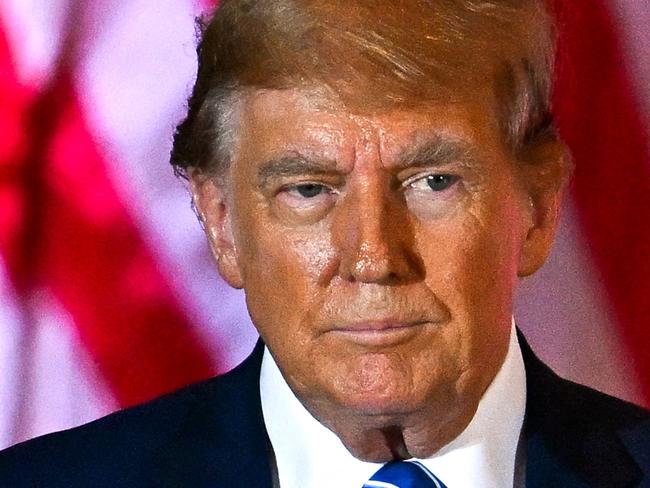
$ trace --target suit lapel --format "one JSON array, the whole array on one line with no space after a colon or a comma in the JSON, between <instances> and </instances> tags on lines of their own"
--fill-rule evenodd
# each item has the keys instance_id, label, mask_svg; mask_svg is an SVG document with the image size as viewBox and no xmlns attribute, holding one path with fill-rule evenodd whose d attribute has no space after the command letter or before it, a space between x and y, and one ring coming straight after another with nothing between
<instances>
[{"instance_id":1,"label":"suit lapel","mask_svg":"<svg viewBox=\"0 0 650 488\"><path fill-rule=\"evenodd\" d=\"M259 342L251 356L232 372L212 380L207 388L196 389L191 399L188 413L171 441L163 446L157 453L153 485L162 488L189 486L196 488L232 488L246 486L258 488L272 488L269 461L269 442L263 422L259 392L259 374L264 344Z\"/></svg>"},{"instance_id":2,"label":"suit lapel","mask_svg":"<svg viewBox=\"0 0 650 488\"><path fill-rule=\"evenodd\" d=\"M622 443L615 423L608 419L598 405L604 403L603 396L562 379L555 374L536 357L521 334L518 334L526 369L527 385L527 402L524 434L526 441L526 488L546 488L556 486L571 488L620 488L637 486L643 476L641 471Z\"/></svg>"}]
</instances>

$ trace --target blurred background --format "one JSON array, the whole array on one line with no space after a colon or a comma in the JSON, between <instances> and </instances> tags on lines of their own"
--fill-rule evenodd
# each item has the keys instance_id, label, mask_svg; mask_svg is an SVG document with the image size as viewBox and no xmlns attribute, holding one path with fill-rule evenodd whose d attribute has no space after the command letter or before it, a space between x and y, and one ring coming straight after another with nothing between
<instances>
[{"instance_id":1,"label":"blurred background","mask_svg":"<svg viewBox=\"0 0 650 488\"><path fill-rule=\"evenodd\" d=\"M206 0L5 0L0 5L0 448L46 432L71 427L233 367L251 351L256 339L240 293L231 290L216 276L184 183L175 178L167 161L174 127L182 117L195 72L195 17L215 6ZM534 277L521 282L515 318L540 356L563 375L639 404L650 406L650 130L650 10L646 0L552 0L561 35L556 106L561 131L573 151L577 170L564 211L560 235L549 263Z\"/></svg>"}]
</instances>

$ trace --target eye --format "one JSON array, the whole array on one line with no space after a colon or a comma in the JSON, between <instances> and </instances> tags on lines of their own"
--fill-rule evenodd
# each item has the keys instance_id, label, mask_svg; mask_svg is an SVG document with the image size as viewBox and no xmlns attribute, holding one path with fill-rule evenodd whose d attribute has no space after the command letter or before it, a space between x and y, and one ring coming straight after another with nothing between
<instances>
[{"instance_id":1,"label":"eye","mask_svg":"<svg viewBox=\"0 0 650 488\"><path fill-rule=\"evenodd\" d=\"M286 191L293 194L293 196L300 197L307 199L312 199L326 192L327 188L323 185L310 183L296 185L287 189Z\"/></svg>"},{"instance_id":2,"label":"eye","mask_svg":"<svg viewBox=\"0 0 650 488\"><path fill-rule=\"evenodd\" d=\"M423 190L437 192L441 192L453 186L459 179L457 176L448 174L430 174L407 183L408 187L419 190Z\"/></svg>"},{"instance_id":3,"label":"eye","mask_svg":"<svg viewBox=\"0 0 650 488\"><path fill-rule=\"evenodd\" d=\"M324 214L334 203L336 199L336 190L327 185L322 183L305 181L286 185L280 189L276 195L276 201L280 208L300 215L312 217Z\"/></svg>"}]
</instances>

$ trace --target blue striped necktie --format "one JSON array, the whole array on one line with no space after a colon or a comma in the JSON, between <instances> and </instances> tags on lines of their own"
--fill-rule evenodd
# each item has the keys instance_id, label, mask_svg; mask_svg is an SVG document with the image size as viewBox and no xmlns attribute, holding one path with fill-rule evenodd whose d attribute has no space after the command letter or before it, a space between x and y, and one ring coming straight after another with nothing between
<instances>
[{"instance_id":1,"label":"blue striped necktie","mask_svg":"<svg viewBox=\"0 0 650 488\"><path fill-rule=\"evenodd\" d=\"M414 461L395 461L386 464L381 468L364 484L363 488L447 488L445 484L434 475L424 466L418 462Z\"/></svg>"}]
</instances>

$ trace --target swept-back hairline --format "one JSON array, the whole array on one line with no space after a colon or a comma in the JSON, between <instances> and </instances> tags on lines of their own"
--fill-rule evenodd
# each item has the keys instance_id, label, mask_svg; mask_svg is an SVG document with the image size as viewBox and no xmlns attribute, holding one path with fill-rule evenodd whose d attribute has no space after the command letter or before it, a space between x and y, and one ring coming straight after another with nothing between
<instances>
[{"instance_id":1,"label":"swept-back hairline","mask_svg":"<svg viewBox=\"0 0 650 488\"><path fill-rule=\"evenodd\" d=\"M206 47L199 47L199 58L205 69L200 68L194 93L190 103L190 114L186 122L179 126L172 155L172 162L181 176L184 168L195 167L207 172L220 173L229 165L233 146L233 136L237 136L233 121L223 116L221 107L208 103L209 95L215 87L223 93L229 93L231 97L241 97L241 91L268 89L304 88L301 84L315 83L338 93L343 97L371 110L378 103L410 103L414 100L420 100L424 92L414 91L412 99L403 99L397 96L386 94L383 102L364 95L364 83L370 81L374 84L386 83L390 77L395 86L412 82L413 86L424 86L421 78L425 73L417 69L407 69L410 75L404 79L390 67L397 68L403 65L402 61L409 57L399 53L400 45L391 45L392 38L381 39L377 37L378 41L386 44L368 46L367 37L375 43L375 39L363 35L356 44L362 51L354 51L356 58L347 60L343 63L335 57L328 56L339 51L327 51L331 48L337 47L333 44L324 50L316 49L319 57L305 59L293 56L293 51L282 51L283 46L293 46L297 42L302 42L300 36L292 37L291 32L283 28L284 24L277 24L277 10L260 8L260 12L265 11L268 16L269 25L254 23L263 17L255 17L255 22L249 24L245 22L231 25L226 23L245 17L246 13L237 11L238 0L223 2L224 8L227 2L229 8L219 10L231 12L224 17L217 14L215 18L221 30L210 29L210 25L206 24L203 28L201 46L205 43ZM497 115L502 122L504 138L514 153L533 141L537 136L540 115L524 113L531 106L527 104L522 105L520 101L532 96L542 110L548 107L549 100L547 94L551 70L543 61L543 57L533 53L547 52L551 54L552 43L550 39L545 45L540 37L530 43L531 48L524 52L532 57L530 62L525 59L513 57L507 48L503 59L511 63L514 72L524 74L513 76L514 90L503 93L507 102L506 110ZM268 27L273 35L269 37L258 37L265 40L262 44L250 44L258 47L247 54L239 49L232 50L238 46L231 43L230 30L236 31L235 37L244 32L235 25L248 25L262 27L262 33ZM531 0L530 5L538 4L535 8L522 8L520 19L533 19L532 15L544 14L541 0ZM343 73L338 69L332 72L338 76L334 78L329 77L327 69L338 66L352 65L360 61L363 66L359 67L360 78L355 77L357 71L347 71ZM434 77L429 80L438 89L459 89L453 85L447 85L448 80L439 80ZM521 83L526 77L531 77L537 72L539 84ZM323 21L321 28L326 29L337 29L337 25L326 22L326 18L314 18ZM212 110L212 123L207 116L203 119L193 114ZM443 64L448 61L453 65L453 58L426 58L434 64L442 59ZM365 49L370 54L377 55L367 62L360 54ZM219 132L217 125L221 124L221 128L226 128L226 121L231 128L229 134ZM378 78L363 79L376 68ZM499 20L499 16L490 14L485 16ZM513 13L512 6L504 6L504 13L508 8ZM468 4L469 12L472 0L462 1ZM304 44L311 49L318 44ZM325 70L321 72L319 68L311 68L322 65ZM280 64L270 62L271 59L278 60ZM297 20L310 18L297 16ZM232 16L233 12L239 12L236 17ZM306 65L295 64L297 60ZM489 75L486 67L483 74ZM533 130L527 125L534 124ZM305 34L312 32L306 28ZM443 53L446 48L441 44ZM233 28L224 30L229 25ZM347 75L352 75L348 82ZM393 60L392 55L398 56ZM296 10L299 14L303 10Z\"/></svg>"}]
</instances>

